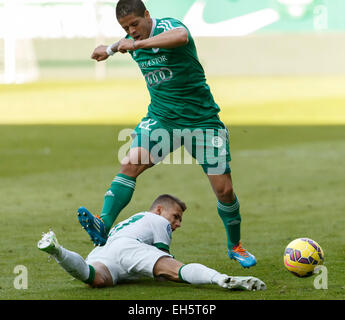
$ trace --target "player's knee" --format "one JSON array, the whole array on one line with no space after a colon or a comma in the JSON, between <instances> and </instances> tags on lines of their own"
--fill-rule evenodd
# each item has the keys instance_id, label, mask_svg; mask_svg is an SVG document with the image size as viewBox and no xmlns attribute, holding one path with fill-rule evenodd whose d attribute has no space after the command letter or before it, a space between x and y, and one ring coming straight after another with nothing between
<instances>
[{"instance_id":1,"label":"player's knee","mask_svg":"<svg viewBox=\"0 0 345 320\"><path fill-rule=\"evenodd\" d=\"M136 165L146 165L148 166L152 164L151 157L149 151L144 148L140 147L136 148L134 148L130 150L126 158L128 159L126 159L129 164Z\"/></svg>"},{"instance_id":2,"label":"player's knee","mask_svg":"<svg viewBox=\"0 0 345 320\"><path fill-rule=\"evenodd\" d=\"M121 173L134 177L136 177L145 170L153 165L152 161L151 161L149 152L143 148L134 148L136 149L131 149L127 156L121 161Z\"/></svg>"}]
</instances>

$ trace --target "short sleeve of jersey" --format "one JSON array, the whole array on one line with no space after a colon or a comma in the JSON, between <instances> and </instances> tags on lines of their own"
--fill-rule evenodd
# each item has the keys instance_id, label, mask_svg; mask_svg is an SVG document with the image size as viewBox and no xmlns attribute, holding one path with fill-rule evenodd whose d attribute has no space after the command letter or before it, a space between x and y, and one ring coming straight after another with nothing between
<instances>
[{"instance_id":1,"label":"short sleeve of jersey","mask_svg":"<svg viewBox=\"0 0 345 320\"><path fill-rule=\"evenodd\" d=\"M156 28L157 29L162 32L164 32L175 29L179 28L183 28L187 30L188 30L184 24L178 20L171 18L164 18L162 19L157 19L157 23Z\"/></svg>"},{"instance_id":2,"label":"short sleeve of jersey","mask_svg":"<svg viewBox=\"0 0 345 320\"><path fill-rule=\"evenodd\" d=\"M153 233L153 245L158 248L161 249L168 251L170 250L170 247L172 231L169 221L164 218L157 215L153 215L151 220L151 224Z\"/></svg>"}]
</instances>

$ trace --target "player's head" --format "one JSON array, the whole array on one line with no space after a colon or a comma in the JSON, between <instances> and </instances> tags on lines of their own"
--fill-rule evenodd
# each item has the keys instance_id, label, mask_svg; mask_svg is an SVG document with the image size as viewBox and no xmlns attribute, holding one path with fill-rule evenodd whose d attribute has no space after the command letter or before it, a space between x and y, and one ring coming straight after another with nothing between
<instances>
[{"instance_id":1,"label":"player's head","mask_svg":"<svg viewBox=\"0 0 345 320\"><path fill-rule=\"evenodd\" d=\"M177 228L181 226L183 212L186 210L186 204L178 198L168 194L163 194L155 199L151 206L150 211L160 215L168 220L170 222L173 232Z\"/></svg>"},{"instance_id":2,"label":"player's head","mask_svg":"<svg viewBox=\"0 0 345 320\"><path fill-rule=\"evenodd\" d=\"M152 21L149 13L146 8L144 4L141 0L121 0L117 3L116 10L116 16L119 23L129 36L136 40L142 40L147 38L150 36L152 25Z\"/></svg>"}]
</instances>

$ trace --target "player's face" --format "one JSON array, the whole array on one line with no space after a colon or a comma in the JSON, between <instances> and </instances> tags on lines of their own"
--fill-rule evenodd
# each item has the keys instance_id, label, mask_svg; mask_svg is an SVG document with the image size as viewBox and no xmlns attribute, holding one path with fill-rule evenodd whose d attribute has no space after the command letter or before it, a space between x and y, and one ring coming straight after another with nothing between
<instances>
[{"instance_id":1,"label":"player's face","mask_svg":"<svg viewBox=\"0 0 345 320\"><path fill-rule=\"evenodd\" d=\"M151 19L148 11L146 11L144 17L136 16L135 14L131 14L121 18L118 21L119 23L129 36L130 36L135 40L141 40L146 39L150 36L152 25L152 21Z\"/></svg>"},{"instance_id":2,"label":"player's face","mask_svg":"<svg viewBox=\"0 0 345 320\"><path fill-rule=\"evenodd\" d=\"M162 207L160 211L160 215L167 219L170 222L172 230L173 231L180 227L181 226L182 218L183 211L177 203L176 203L172 206L166 207Z\"/></svg>"}]
</instances>

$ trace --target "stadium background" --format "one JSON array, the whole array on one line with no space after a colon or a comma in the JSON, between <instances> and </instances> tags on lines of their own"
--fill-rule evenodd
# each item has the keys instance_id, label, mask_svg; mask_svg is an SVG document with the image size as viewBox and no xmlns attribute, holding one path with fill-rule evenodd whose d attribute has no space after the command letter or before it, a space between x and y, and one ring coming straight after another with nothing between
<instances>
[{"instance_id":1,"label":"stadium background","mask_svg":"<svg viewBox=\"0 0 345 320\"><path fill-rule=\"evenodd\" d=\"M230 129L233 173L244 214L243 235L246 246L256 249L260 263L253 272L265 279L270 290L256 295L233 293L232 299L344 299L344 195L345 81L345 21L343 17L345 2L341 0L146 0L146 4L153 17L173 16L185 22L195 37L199 55L215 98L222 110L220 116ZM8 250L1 253L0 266L3 271L0 294L1 299L33 299L116 298L119 291L123 299L191 299L229 299L226 293L160 284L156 290L150 281L124 288L120 286L115 296L112 291L89 292L74 283L65 283L66 275L54 265L47 263L35 247L36 240L49 225L76 251L86 254L91 249L85 234L80 231L72 212L82 204L95 211L100 208L106 184L119 167L116 154L120 144L117 140L119 129L132 127L145 115L149 97L139 70L127 55L117 54L104 63L96 63L89 58L96 45L113 43L125 34L115 21L114 9L117 1L0 0L0 211L3 245ZM138 185L132 202L122 214L123 218L148 205L152 197L162 190L159 186L152 187L152 180L159 181L166 186L167 191L186 198L192 215L184 218L185 227L176 236L174 252L184 260L192 259L227 272L228 264L221 249L224 243L221 221L214 222L215 200L206 181L196 166L181 165L178 175L174 166L165 165L144 174ZM309 236L321 244L326 254L326 265L329 271L329 290L314 290L311 280L301 281L282 271L282 251L287 243L298 236ZM13 267L19 264L28 265L30 278L29 290L13 290ZM28 232L18 235L15 231L19 220ZM199 243L190 249L182 244L197 238ZM246 275L244 271L232 264L232 273ZM205 202L200 204L200 194Z\"/></svg>"},{"instance_id":2,"label":"stadium background","mask_svg":"<svg viewBox=\"0 0 345 320\"><path fill-rule=\"evenodd\" d=\"M153 16L162 17L168 13L186 22L197 42L199 56L214 91L223 110L223 120L234 124L247 123L281 124L286 123L344 123L345 119L341 108L328 106L327 111L315 101L311 110L309 101L331 96L336 99L343 94L345 69L344 56L345 24L341 14L345 9L345 3L339 0L327 1L314 1L264 0L255 2L243 0L195 1L163 1L147 0L146 4ZM0 81L7 83L35 80L45 81L80 80L141 79L140 72L128 55L118 55L104 63L96 63L89 58L95 46L101 43L111 43L124 35L114 16L115 2L99 1L18 1L0 1ZM36 103L31 117L26 116L20 105L20 92L17 100L13 95L8 98L13 107L11 111L8 104L0 107L2 112L1 123L81 123L89 122L96 123L114 123L135 121L145 112L142 105L133 107L124 102L124 108L112 108L109 95L105 95L97 110L98 116L85 106L85 112L76 104L66 113L57 100L60 96L56 93L54 100L59 106ZM308 100L306 105L297 107L286 106L278 115L273 104L278 100L287 98L296 100L300 98ZM136 89L141 100L147 93L142 83ZM299 7L283 4L283 3L310 3ZM131 115L124 115L121 109L131 109ZM236 108L240 104L245 104L249 108ZM51 107L51 115L46 114ZM254 104L260 107L253 110ZM249 87L251 95L247 94Z\"/></svg>"}]
</instances>

